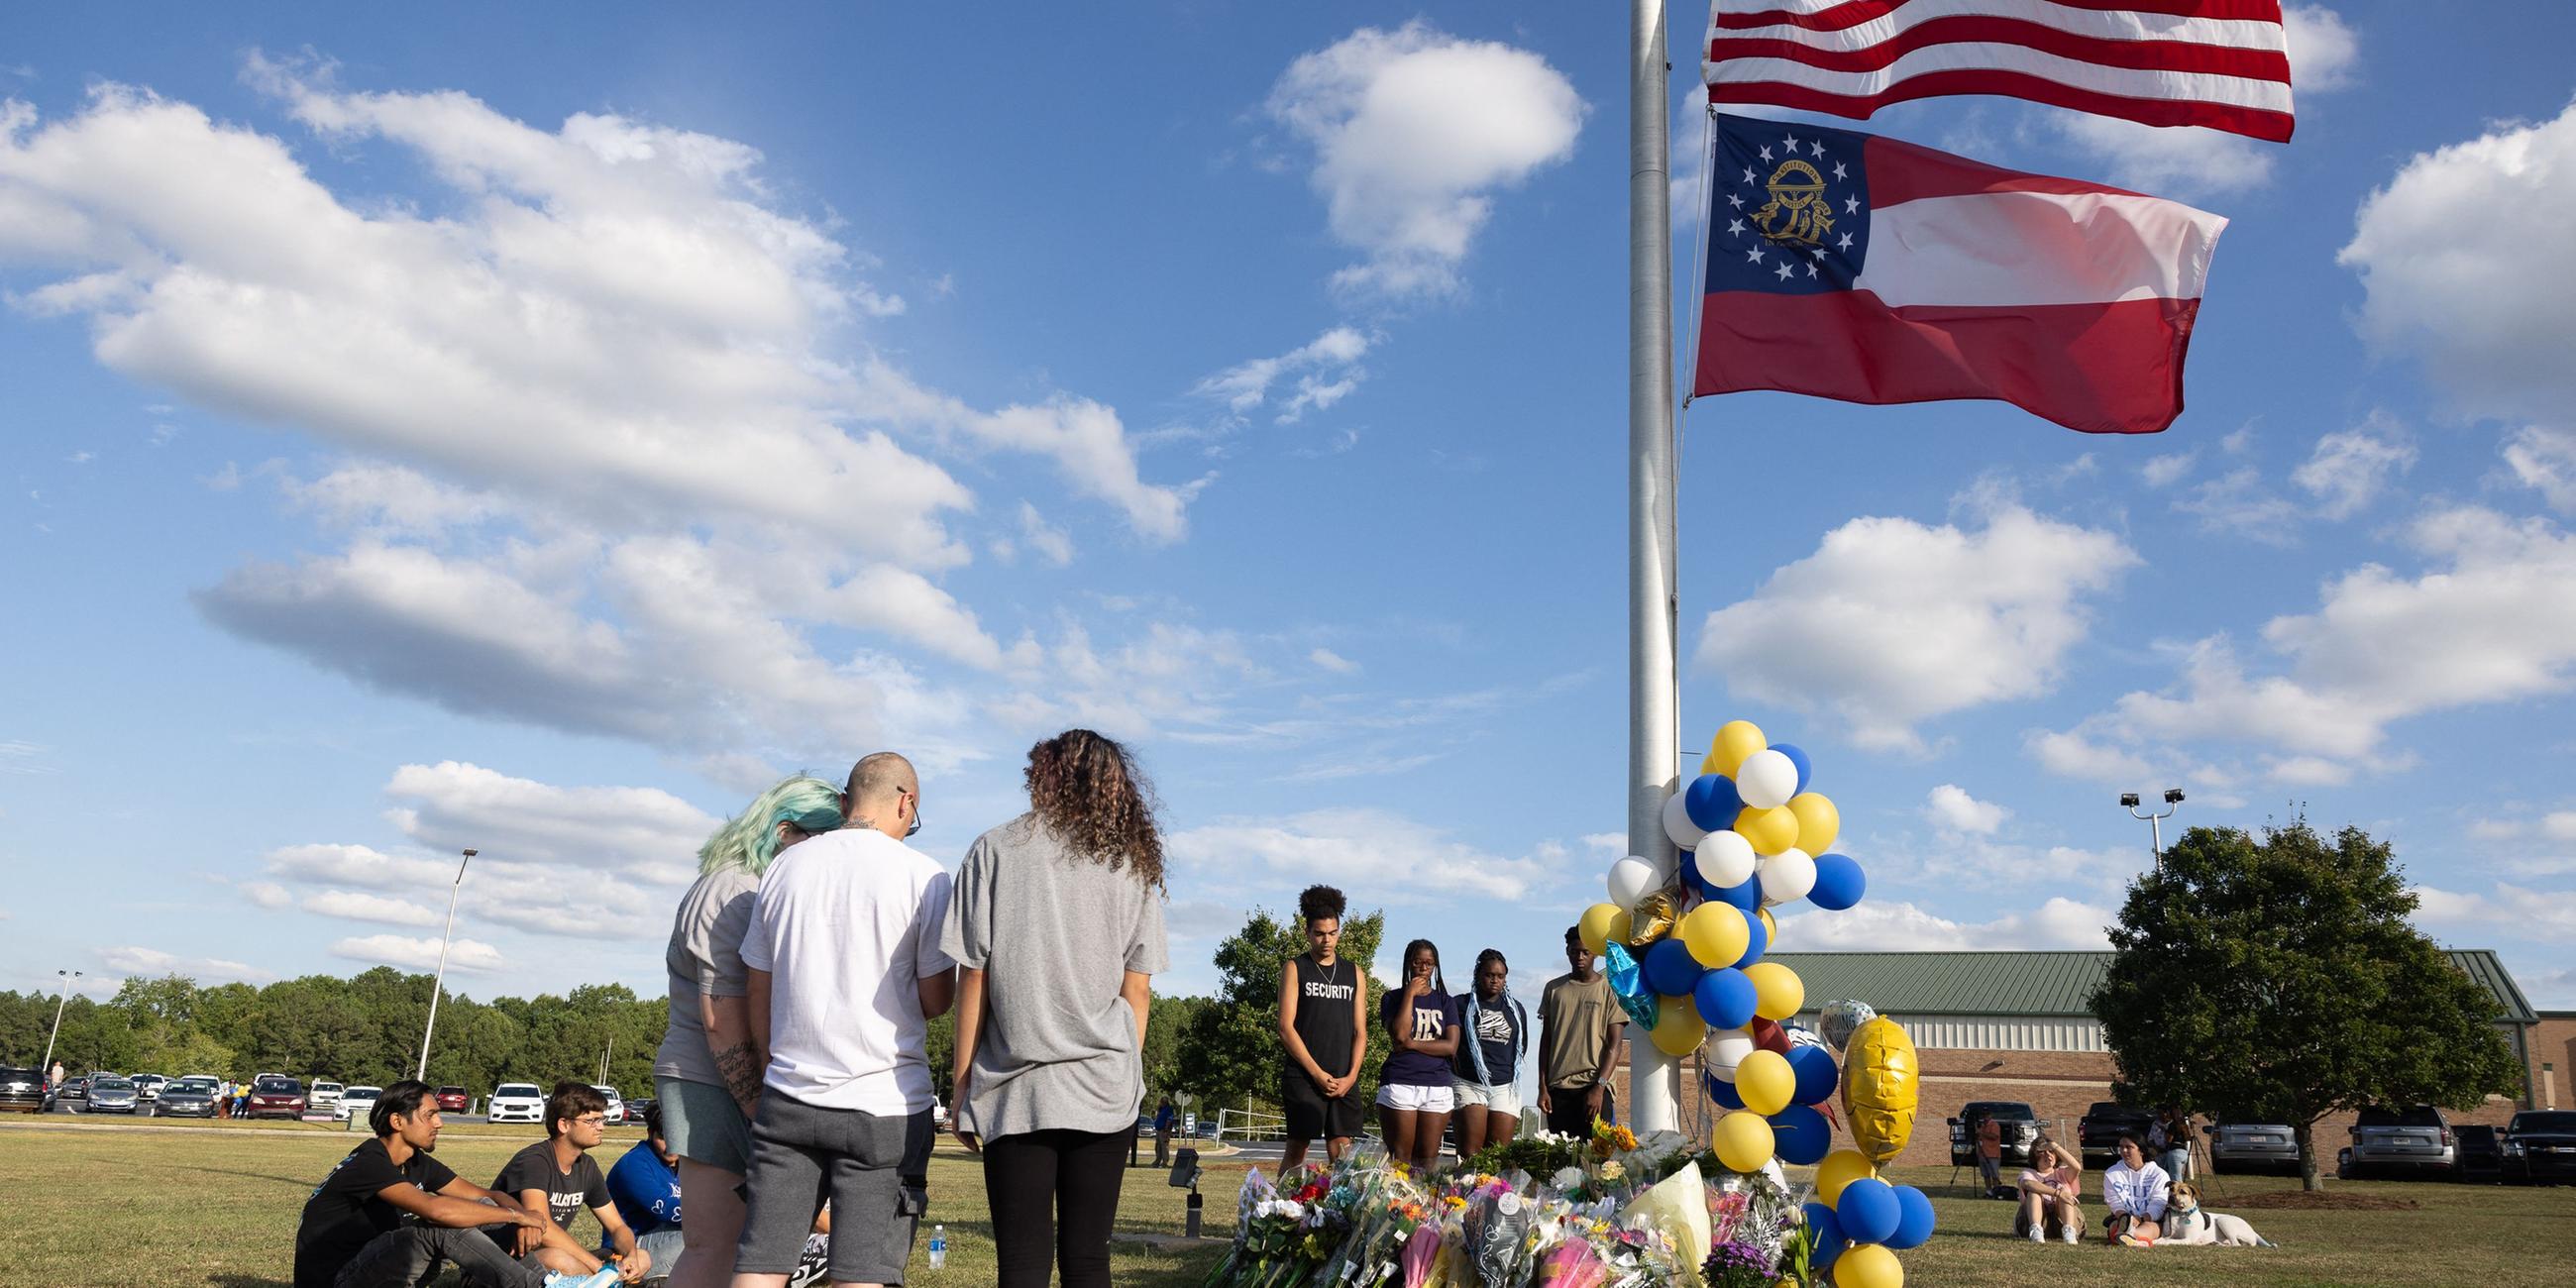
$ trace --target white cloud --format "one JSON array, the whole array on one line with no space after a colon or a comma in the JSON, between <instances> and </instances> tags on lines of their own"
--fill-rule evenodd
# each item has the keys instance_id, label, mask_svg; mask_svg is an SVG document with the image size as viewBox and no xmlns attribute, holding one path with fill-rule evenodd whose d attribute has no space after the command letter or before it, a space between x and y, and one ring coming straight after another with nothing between
<instances>
[{"instance_id":1,"label":"white cloud","mask_svg":"<svg viewBox=\"0 0 2576 1288\"><path fill-rule=\"evenodd\" d=\"M1546 862L1535 858L1505 859L1450 838L1445 831L1376 809L1316 810L1278 819L1232 818L1175 832L1167 840L1167 849L1179 861L1198 870L1203 879L1257 883L1270 877L1362 885L1396 902L1448 904L1465 895L1517 901L1552 884L1555 874Z\"/></svg>"},{"instance_id":2,"label":"white cloud","mask_svg":"<svg viewBox=\"0 0 2576 1288\"><path fill-rule=\"evenodd\" d=\"M1802 710L1829 709L1848 723L1856 743L1875 748L1920 748L1916 725L1927 719L1983 704L2036 696L2054 686L2068 653L2090 629L2082 596L2105 590L2139 558L2115 534L2039 516L2008 502L1992 506L1980 530L1887 517L1856 518L1826 535L1815 554L1777 570L1753 597L1713 612L1706 620L1693 658L1702 671L1723 675L1739 697Z\"/></svg>"},{"instance_id":3,"label":"white cloud","mask_svg":"<svg viewBox=\"0 0 2576 1288\"><path fill-rule=\"evenodd\" d=\"M182 956L141 946L125 945L97 949L98 960L109 969L133 976L164 976L174 974L191 977L205 983L236 980L263 984L278 979L276 973L228 959Z\"/></svg>"},{"instance_id":4,"label":"white cloud","mask_svg":"<svg viewBox=\"0 0 2576 1288\"><path fill-rule=\"evenodd\" d=\"M2364 426L2321 436L2310 457L2290 475L2293 482L2318 498L2321 514L2339 521L2356 515L2377 498L2390 480L2412 468L2419 456L2416 448L2388 416L2374 412Z\"/></svg>"},{"instance_id":5,"label":"white cloud","mask_svg":"<svg viewBox=\"0 0 2576 1288\"><path fill-rule=\"evenodd\" d=\"M2568 404L2576 399L2576 365L2565 361L2563 338L2576 332L2576 295L2565 284L2576 279L2576 238L2538 237L2496 212L2576 208L2576 105L2546 122L2502 124L2480 137L2409 158L2390 182L2361 202L2352 239L2338 253L2338 262L2360 275L2366 294L2357 324L2376 348L2412 355L2467 411L2564 423Z\"/></svg>"},{"instance_id":6,"label":"white cloud","mask_svg":"<svg viewBox=\"0 0 2576 1288\"><path fill-rule=\"evenodd\" d=\"M2294 90L2309 93L2347 88L2356 82L2355 69L2359 60L2359 39L2338 14L2322 5L2291 3L2284 6L2285 41L2292 66Z\"/></svg>"},{"instance_id":7,"label":"white cloud","mask_svg":"<svg viewBox=\"0 0 2576 1288\"><path fill-rule=\"evenodd\" d=\"M1034 505L1024 501L1020 507L1020 541L1028 549L1054 566L1060 567L1068 565L1074 557L1074 545L1063 529L1050 525Z\"/></svg>"},{"instance_id":8,"label":"white cloud","mask_svg":"<svg viewBox=\"0 0 2576 1288\"><path fill-rule=\"evenodd\" d=\"M695 851L722 821L659 789L646 787L562 787L510 776L472 764L449 761L433 765L411 764L397 769L383 790L399 804L391 818L412 841L438 852L472 847L493 858L595 869L666 884L684 883L695 876Z\"/></svg>"},{"instance_id":9,"label":"white cloud","mask_svg":"<svg viewBox=\"0 0 2576 1288\"><path fill-rule=\"evenodd\" d=\"M2264 484L2256 467L2244 466L2204 482L2173 503L2175 511L2197 516L2204 531L2237 535L2269 544L2285 546L2295 544L2304 514L2296 504L2276 494Z\"/></svg>"},{"instance_id":10,"label":"white cloud","mask_svg":"<svg viewBox=\"0 0 2576 1288\"><path fill-rule=\"evenodd\" d=\"M1963 789L1953 784L1940 784L1928 792L1925 813L1937 826L1952 832L1992 836L2012 813L2008 808L1976 799Z\"/></svg>"},{"instance_id":11,"label":"white cloud","mask_svg":"<svg viewBox=\"0 0 2576 1288\"><path fill-rule=\"evenodd\" d=\"M1457 39L1417 21L1392 32L1364 27L1330 47L1298 57L1274 85L1266 110L1312 145L1317 156L1311 184L1326 199L1333 236L1368 257L1334 275L1336 286L1359 292L1399 296L1438 295L1458 288L1457 269L1492 212L1492 191L1521 183L1537 170L1570 157L1585 109L1569 81L1538 55L1506 45Z\"/></svg>"},{"instance_id":12,"label":"white cloud","mask_svg":"<svg viewBox=\"0 0 2576 1288\"><path fill-rule=\"evenodd\" d=\"M339 939L327 950L334 956L369 964L382 964L424 971L434 970L440 963L441 940L434 938L413 938L388 933ZM450 945L445 960L446 968L476 973L488 973L502 969L506 963L500 951L489 943L472 939L457 939Z\"/></svg>"},{"instance_id":13,"label":"white cloud","mask_svg":"<svg viewBox=\"0 0 2576 1288\"><path fill-rule=\"evenodd\" d=\"M455 872L453 862L413 855L389 855L362 844L295 844L271 850L264 858L268 873L301 883L355 885L384 890L420 890L449 884Z\"/></svg>"},{"instance_id":14,"label":"white cloud","mask_svg":"<svg viewBox=\"0 0 2576 1288\"><path fill-rule=\"evenodd\" d=\"M1202 380L1192 391L1195 395L1223 401L1234 416L1245 416L1262 406L1279 380L1294 376L1295 386L1274 419L1279 424L1295 423L1309 410L1326 410L1354 390L1367 373L1358 363L1374 344L1372 337L1350 326L1337 326L1320 334L1315 340L1283 355L1248 360Z\"/></svg>"},{"instance_id":15,"label":"white cloud","mask_svg":"<svg viewBox=\"0 0 2576 1288\"><path fill-rule=\"evenodd\" d=\"M2127 783L2147 777L2154 768L2142 757L2099 742L2079 731L2032 731L2026 738L2026 750L2051 774L2103 783L2116 782Z\"/></svg>"},{"instance_id":16,"label":"white cloud","mask_svg":"<svg viewBox=\"0 0 2576 1288\"><path fill-rule=\"evenodd\" d=\"M2188 474L2196 461L2197 449L2150 458L2140 469L2141 478L2150 488L2162 488L2172 485Z\"/></svg>"},{"instance_id":17,"label":"white cloud","mask_svg":"<svg viewBox=\"0 0 2576 1288\"><path fill-rule=\"evenodd\" d=\"M441 913L426 906L402 899L360 892L325 890L308 895L303 901L303 910L323 916L401 926L426 927L441 924Z\"/></svg>"},{"instance_id":18,"label":"white cloud","mask_svg":"<svg viewBox=\"0 0 2576 1288\"><path fill-rule=\"evenodd\" d=\"M1332 673L1346 675L1356 673L1361 669L1359 664L1327 648L1319 647L1310 652L1309 659L1314 665Z\"/></svg>"},{"instance_id":19,"label":"white cloud","mask_svg":"<svg viewBox=\"0 0 2576 1288\"><path fill-rule=\"evenodd\" d=\"M2510 435L2502 453L2515 478L2524 485L2539 490L2550 507L2560 513L2576 517L2576 430L2535 425L2522 427Z\"/></svg>"},{"instance_id":20,"label":"white cloud","mask_svg":"<svg viewBox=\"0 0 2576 1288\"><path fill-rule=\"evenodd\" d=\"M284 887L274 882L261 881L244 884L241 888L246 899L260 908L273 910L282 909L291 905L294 896Z\"/></svg>"},{"instance_id":21,"label":"white cloud","mask_svg":"<svg viewBox=\"0 0 2576 1288\"><path fill-rule=\"evenodd\" d=\"M480 522L502 512L502 504L492 495L449 486L415 470L386 464L351 462L311 482L281 477L281 486L293 503L341 526L362 526L393 533L438 533L458 525Z\"/></svg>"},{"instance_id":22,"label":"white cloud","mask_svg":"<svg viewBox=\"0 0 2576 1288\"><path fill-rule=\"evenodd\" d=\"M2576 892L2540 890L2499 882L2491 896L2472 892L2454 892L2428 886L2413 887L2419 901L2418 918L2428 924L2468 930L2502 938L2564 942L2569 935L2576 935Z\"/></svg>"},{"instance_id":23,"label":"white cloud","mask_svg":"<svg viewBox=\"0 0 2576 1288\"><path fill-rule=\"evenodd\" d=\"M1867 901L1843 912L1810 912L1780 919L1779 941L1798 950L1931 951L1944 950L2098 950L2110 947L2105 928L2117 919L2112 909L2052 896L2028 914L2010 914L1982 923L1955 921L1935 915L1910 902Z\"/></svg>"}]
</instances>

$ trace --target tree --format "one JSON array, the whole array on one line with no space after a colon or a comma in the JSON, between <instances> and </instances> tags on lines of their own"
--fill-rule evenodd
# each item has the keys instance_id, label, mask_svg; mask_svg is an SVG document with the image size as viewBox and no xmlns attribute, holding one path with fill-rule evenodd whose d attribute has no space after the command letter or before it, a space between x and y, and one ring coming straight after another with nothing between
<instances>
[{"instance_id":1,"label":"tree","mask_svg":"<svg viewBox=\"0 0 2576 1288\"><path fill-rule=\"evenodd\" d=\"M2438 1104L2466 1109L2517 1086L2521 1071L2496 1025L2500 1012L2493 995L2462 972L2407 920L2417 905L2388 846L2348 826L2330 844L2300 821L2253 836L2236 829L2193 828L2164 855L2160 869L2133 881L2111 939L2115 952L2106 980L2090 1000L2119 1066L2116 1094L2140 1104L2190 1106L2223 1119L2287 1122L2294 1129L2306 1189L2322 1189L2312 1128L2326 1114L2374 1105Z\"/></svg>"},{"instance_id":2,"label":"tree","mask_svg":"<svg viewBox=\"0 0 2576 1288\"><path fill-rule=\"evenodd\" d=\"M1272 918L1265 910L1252 911L1243 928L1223 941L1214 957L1221 974L1217 996L1198 1009L1184 1028L1174 1067L1179 1087L1204 1096L1212 1107L1233 1104L1256 1098L1268 1103L1275 1096L1284 1057L1277 1034L1279 984L1288 960L1308 950L1301 926ZM1339 956L1365 965L1374 962L1383 932L1383 911L1373 911L1364 916L1343 918ZM1365 1094L1374 1084L1388 1045L1382 1035L1371 1035L1355 1094ZM1373 1017L1378 992L1386 983L1373 977L1365 1000Z\"/></svg>"}]
</instances>

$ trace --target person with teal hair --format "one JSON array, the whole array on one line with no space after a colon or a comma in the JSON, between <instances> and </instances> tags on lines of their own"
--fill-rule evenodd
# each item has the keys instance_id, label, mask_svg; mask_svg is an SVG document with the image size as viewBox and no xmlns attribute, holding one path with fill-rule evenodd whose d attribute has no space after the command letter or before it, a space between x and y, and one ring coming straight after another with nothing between
<instances>
[{"instance_id":1,"label":"person with teal hair","mask_svg":"<svg viewBox=\"0 0 2576 1288\"><path fill-rule=\"evenodd\" d=\"M802 840L843 826L844 796L832 783L799 774L772 786L714 832L699 849L699 877L680 902L666 954L670 1019L653 1069L665 1133L688 1205L682 1252L670 1268L673 1288L710 1288L728 1283L746 1209L739 1194L750 1156L750 1125L768 1055L755 1042L748 1009L748 976L740 952L761 879L782 852Z\"/></svg>"}]
</instances>

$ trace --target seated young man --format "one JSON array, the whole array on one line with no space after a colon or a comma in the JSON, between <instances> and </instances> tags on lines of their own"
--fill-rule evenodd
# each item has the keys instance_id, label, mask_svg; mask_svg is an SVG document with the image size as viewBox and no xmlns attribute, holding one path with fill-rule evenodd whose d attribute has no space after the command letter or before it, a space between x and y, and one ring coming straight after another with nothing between
<instances>
[{"instance_id":1,"label":"seated young man","mask_svg":"<svg viewBox=\"0 0 2576 1288\"><path fill-rule=\"evenodd\" d=\"M528 1269L589 1276L602 1270L603 1259L582 1246L568 1233L572 1220L585 1205L595 1213L617 1260L614 1267L626 1283L640 1282L650 1271L653 1259L638 1247L636 1235L614 1205L603 1173L588 1151L602 1142L608 1105L603 1093L588 1084L566 1080L557 1082L545 1105L548 1139L525 1147L507 1162L490 1187L511 1197L542 1219L535 1224L492 1230L491 1237Z\"/></svg>"},{"instance_id":2,"label":"seated young man","mask_svg":"<svg viewBox=\"0 0 2576 1288\"><path fill-rule=\"evenodd\" d=\"M607 1288L618 1279L613 1270L585 1278L541 1272L516 1263L477 1228L488 1224L524 1228L546 1220L507 1194L496 1194L461 1179L432 1156L443 1122L428 1084L404 1079L386 1088L368 1118L374 1137L355 1148L312 1193L303 1210L297 1233L293 1271L293 1288L410 1288L433 1277L442 1261L453 1261L478 1281L501 1288Z\"/></svg>"},{"instance_id":3,"label":"seated young man","mask_svg":"<svg viewBox=\"0 0 2576 1288\"><path fill-rule=\"evenodd\" d=\"M637 1246L650 1256L648 1279L669 1274L685 1244L683 1190L676 1171L677 1159L664 1136L659 1104L646 1111L646 1138L633 1146L607 1172L606 1182L611 1202L636 1236ZM829 1205L819 1214L805 1249L789 1279L789 1288L805 1288L824 1279L828 1266Z\"/></svg>"}]
</instances>

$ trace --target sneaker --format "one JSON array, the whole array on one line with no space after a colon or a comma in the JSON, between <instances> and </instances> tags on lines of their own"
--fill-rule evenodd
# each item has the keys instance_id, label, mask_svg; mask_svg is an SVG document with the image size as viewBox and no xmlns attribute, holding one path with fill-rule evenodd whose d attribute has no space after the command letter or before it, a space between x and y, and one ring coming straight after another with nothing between
<instances>
[{"instance_id":1,"label":"sneaker","mask_svg":"<svg viewBox=\"0 0 2576 1288\"><path fill-rule=\"evenodd\" d=\"M2068 1245L2076 1245L2079 1241L2079 1232L2071 1223L2062 1227L2062 1241Z\"/></svg>"},{"instance_id":2,"label":"sneaker","mask_svg":"<svg viewBox=\"0 0 2576 1288\"><path fill-rule=\"evenodd\" d=\"M2041 1225L2035 1224L2028 1229L2028 1240L2035 1243L2045 1243L2044 1229Z\"/></svg>"},{"instance_id":3,"label":"sneaker","mask_svg":"<svg viewBox=\"0 0 2576 1288\"><path fill-rule=\"evenodd\" d=\"M620 1271L613 1264L604 1266L598 1271L586 1276L582 1276L550 1271L544 1281L545 1288L613 1288L621 1282Z\"/></svg>"}]
</instances>

